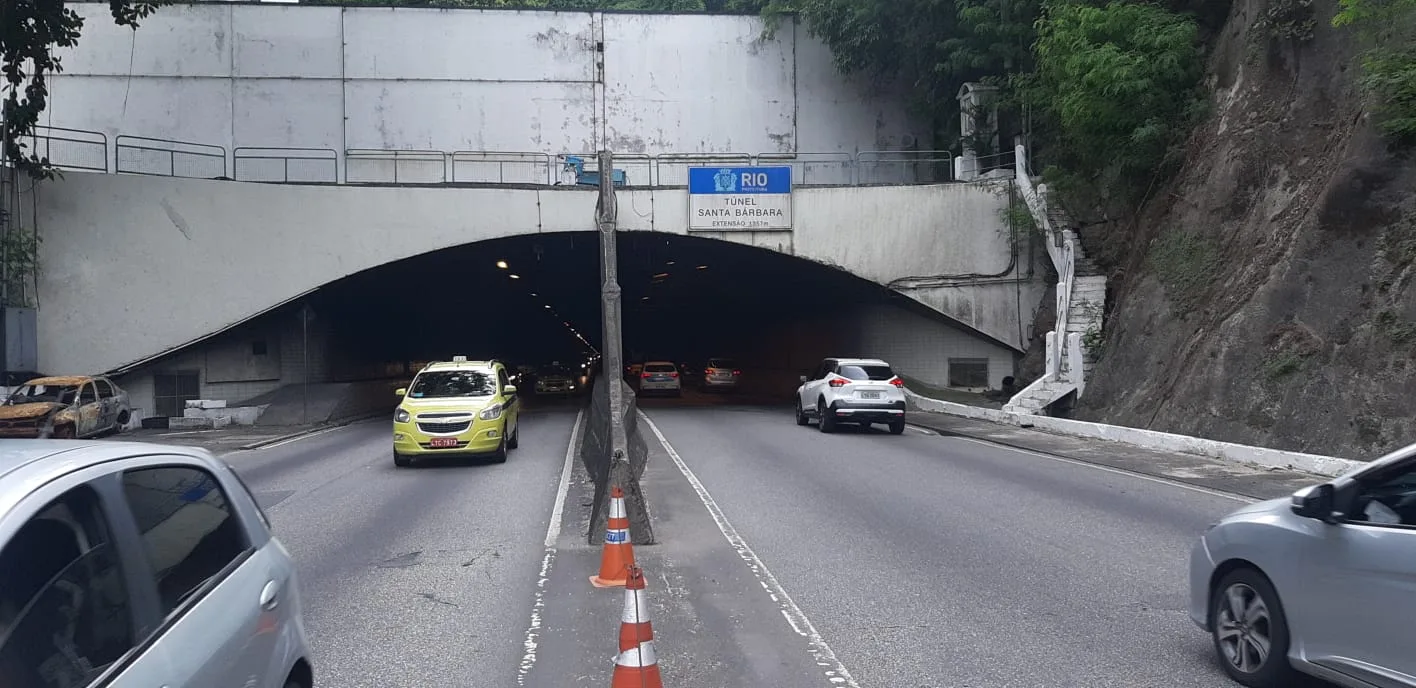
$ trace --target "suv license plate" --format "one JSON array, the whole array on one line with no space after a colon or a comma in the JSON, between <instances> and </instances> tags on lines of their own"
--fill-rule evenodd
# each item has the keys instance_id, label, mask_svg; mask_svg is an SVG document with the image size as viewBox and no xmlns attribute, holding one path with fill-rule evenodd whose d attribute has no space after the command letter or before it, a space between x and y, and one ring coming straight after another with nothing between
<instances>
[{"instance_id":1,"label":"suv license plate","mask_svg":"<svg viewBox=\"0 0 1416 688\"><path fill-rule=\"evenodd\" d=\"M868 399L881 399L881 392L861 392L860 394L861 398Z\"/></svg>"},{"instance_id":2,"label":"suv license plate","mask_svg":"<svg viewBox=\"0 0 1416 688\"><path fill-rule=\"evenodd\" d=\"M432 438L430 441L430 447L437 448L456 447L458 442L457 438Z\"/></svg>"}]
</instances>

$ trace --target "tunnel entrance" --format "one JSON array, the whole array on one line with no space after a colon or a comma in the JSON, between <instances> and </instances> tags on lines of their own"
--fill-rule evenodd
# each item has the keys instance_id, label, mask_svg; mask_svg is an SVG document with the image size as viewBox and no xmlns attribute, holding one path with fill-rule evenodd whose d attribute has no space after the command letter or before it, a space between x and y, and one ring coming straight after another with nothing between
<instances>
[{"instance_id":1,"label":"tunnel entrance","mask_svg":"<svg viewBox=\"0 0 1416 688\"><path fill-rule=\"evenodd\" d=\"M414 363L460 355L533 363L590 357L602 347L598 235L592 231L521 236L477 243L411 258L360 273L322 288L308 299L313 309L329 320L331 374L342 378L402 361ZM898 299L889 290L847 273L769 250L715 240L653 233L627 233L619 235L619 272L624 318L623 346L626 362L658 359L697 364L711 357L729 357L772 367L782 366L762 349L769 334L795 329L800 337L820 336L827 349L837 337L829 331L831 316L856 308L884 305Z\"/></svg>"}]
</instances>

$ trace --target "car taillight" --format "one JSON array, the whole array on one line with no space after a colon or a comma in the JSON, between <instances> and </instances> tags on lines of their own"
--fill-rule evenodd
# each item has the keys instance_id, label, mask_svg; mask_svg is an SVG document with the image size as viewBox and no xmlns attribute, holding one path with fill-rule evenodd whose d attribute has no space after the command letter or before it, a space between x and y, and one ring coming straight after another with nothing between
<instances>
[{"instance_id":1,"label":"car taillight","mask_svg":"<svg viewBox=\"0 0 1416 688\"><path fill-rule=\"evenodd\" d=\"M741 370L734 370L733 373L733 375L741 375Z\"/></svg>"},{"instance_id":2,"label":"car taillight","mask_svg":"<svg viewBox=\"0 0 1416 688\"><path fill-rule=\"evenodd\" d=\"M905 385L903 380L897 377L891 380L890 383L896 387L903 389Z\"/></svg>"},{"instance_id":3,"label":"car taillight","mask_svg":"<svg viewBox=\"0 0 1416 688\"><path fill-rule=\"evenodd\" d=\"M677 378L679 374L676 372L670 372L668 374L670 378Z\"/></svg>"},{"instance_id":4,"label":"car taillight","mask_svg":"<svg viewBox=\"0 0 1416 688\"><path fill-rule=\"evenodd\" d=\"M715 372L713 368L708 368L704 370L704 374L706 375L710 375L714 373Z\"/></svg>"},{"instance_id":5,"label":"car taillight","mask_svg":"<svg viewBox=\"0 0 1416 688\"><path fill-rule=\"evenodd\" d=\"M842 378L834 378L828 381L828 385L834 388L840 387L844 386L850 382L849 380Z\"/></svg>"},{"instance_id":6,"label":"car taillight","mask_svg":"<svg viewBox=\"0 0 1416 688\"><path fill-rule=\"evenodd\" d=\"M643 373L642 374L642 378L645 379L649 378L651 376L649 372L645 372Z\"/></svg>"}]
</instances>

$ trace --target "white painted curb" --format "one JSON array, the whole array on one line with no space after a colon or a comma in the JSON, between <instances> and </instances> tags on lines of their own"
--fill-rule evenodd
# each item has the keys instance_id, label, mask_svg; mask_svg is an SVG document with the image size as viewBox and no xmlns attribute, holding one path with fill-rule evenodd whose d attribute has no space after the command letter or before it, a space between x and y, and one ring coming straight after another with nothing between
<instances>
[{"instance_id":1,"label":"white painted curb","mask_svg":"<svg viewBox=\"0 0 1416 688\"><path fill-rule=\"evenodd\" d=\"M906 389L905 394L918 409L1007 425L1037 429L1057 434L1116 442L1146 449L1191 454L1262 467L1294 470L1334 478L1367 463L1353 460L1223 442L1169 433L1045 416L1014 413L927 398Z\"/></svg>"}]
</instances>

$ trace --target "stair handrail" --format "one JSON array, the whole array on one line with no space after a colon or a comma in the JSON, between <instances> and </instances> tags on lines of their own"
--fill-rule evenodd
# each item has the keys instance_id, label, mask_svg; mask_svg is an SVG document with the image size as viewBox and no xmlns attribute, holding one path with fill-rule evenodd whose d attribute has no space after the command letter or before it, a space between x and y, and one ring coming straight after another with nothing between
<instances>
[{"instance_id":1,"label":"stair handrail","mask_svg":"<svg viewBox=\"0 0 1416 688\"><path fill-rule=\"evenodd\" d=\"M1034 186L1028 170L1026 147L1020 144L1015 147L1015 173L1017 184L1034 220L1046 236L1054 240L1047 242L1048 253L1058 273L1058 280L1055 298L1056 322L1053 331L1057 344L1048 350L1044 379L1064 381L1075 379L1080 376L1080 362L1066 361L1076 365L1067 365L1065 372L1063 363L1069 356L1066 344L1068 319L1075 273L1075 245L1069 231L1053 226L1048 215L1045 184L1041 189Z\"/></svg>"}]
</instances>

